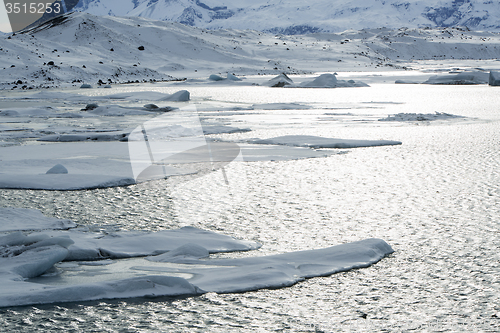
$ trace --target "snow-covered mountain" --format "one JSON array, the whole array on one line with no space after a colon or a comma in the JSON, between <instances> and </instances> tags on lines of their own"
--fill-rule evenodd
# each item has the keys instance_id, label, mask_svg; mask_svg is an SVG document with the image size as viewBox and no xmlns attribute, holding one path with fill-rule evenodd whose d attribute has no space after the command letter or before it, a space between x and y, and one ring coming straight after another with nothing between
<instances>
[{"instance_id":1,"label":"snow-covered mountain","mask_svg":"<svg viewBox=\"0 0 500 333\"><path fill-rule=\"evenodd\" d=\"M442 64L451 68L466 66L482 67L486 70L497 69L500 64L497 60L500 53L500 33L477 32L456 28L432 29L376 29L335 33L316 33L304 35L278 35L246 30L210 30L172 23L137 17L126 18L73 12L53 19L41 25L14 35L0 36L0 90L13 88L24 89L100 83L146 82L179 78L207 78L211 74L225 75L229 72L239 75L288 73L295 74L318 72L402 69L419 69L423 63Z\"/></svg>"},{"instance_id":2,"label":"snow-covered mountain","mask_svg":"<svg viewBox=\"0 0 500 333\"><path fill-rule=\"evenodd\" d=\"M326 32L339 32L351 29L355 30L384 27L390 28L445 27L467 27L474 30L500 31L500 6L498 0L318 0L307 2L300 0L129 0L80 0L73 10L88 12L97 15L126 16L137 16L166 21L173 21L192 26L214 29L220 28L249 29L275 33L294 34L301 34L321 31Z\"/></svg>"}]
</instances>

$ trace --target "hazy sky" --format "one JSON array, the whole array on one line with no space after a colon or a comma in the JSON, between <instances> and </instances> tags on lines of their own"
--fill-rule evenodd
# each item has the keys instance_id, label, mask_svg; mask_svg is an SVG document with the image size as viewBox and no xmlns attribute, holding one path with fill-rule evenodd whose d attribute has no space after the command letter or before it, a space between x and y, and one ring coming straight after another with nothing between
<instances>
[{"instance_id":1,"label":"hazy sky","mask_svg":"<svg viewBox=\"0 0 500 333\"><path fill-rule=\"evenodd\" d=\"M9 20L3 0L0 0L0 31L3 32L12 32L12 28L11 28Z\"/></svg>"}]
</instances>

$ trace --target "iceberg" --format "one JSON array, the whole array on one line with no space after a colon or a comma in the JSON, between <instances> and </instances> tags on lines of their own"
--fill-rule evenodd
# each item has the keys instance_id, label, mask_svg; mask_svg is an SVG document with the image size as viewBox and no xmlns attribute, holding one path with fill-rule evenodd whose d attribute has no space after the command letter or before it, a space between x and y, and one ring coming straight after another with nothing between
<instances>
[{"instance_id":1,"label":"iceberg","mask_svg":"<svg viewBox=\"0 0 500 333\"><path fill-rule=\"evenodd\" d=\"M368 87L368 85L364 83L360 82L356 82L353 80L344 81L346 80L338 80L335 74L325 73L327 74L323 74L311 81L299 84L299 87L306 88L326 88L349 87Z\"/></svg>"},{"instance_id":2,"label":"iceberg","mask_svg":"<svg viewBox=\"0 0 500 333\"><path fill-rule=\"evenodd\" d=\"M427 81L423 82L423 84L448 85L463 85L488 84L488 73L481 72L477 71L473 71L469 72L456 73L443 75L438 75L430 77Z\"/></svg>"},{"instance_id":3,"label":"iceberg","mask_svg":"<svg viewBox=\"0 0 500 333\"><path fill-rule=\"evenodd\" d=\"M496 71L490 71L489 80L489 85L492 86L500 86L500 72Z\"/></svg>"},{"instance_id":4,"label":"iceberg","mask_svg":"<svg viewBox=\"0 0 500 333\"><path fill-rule=\"evenodd\" d=\"M286 86L291 85L293 84L293 80L288 77L285 73L283 73L271 79L263 84L264 86L275 87L282 87Z\"/></svg>"}]
</instances>

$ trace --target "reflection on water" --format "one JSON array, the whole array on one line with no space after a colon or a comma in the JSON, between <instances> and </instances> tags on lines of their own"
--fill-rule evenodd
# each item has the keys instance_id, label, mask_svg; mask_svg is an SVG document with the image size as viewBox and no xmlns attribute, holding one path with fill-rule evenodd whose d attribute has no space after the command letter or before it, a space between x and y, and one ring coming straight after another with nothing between
<instances>
[{"instance_id":1,"label":"reflection on water","mask_svg":"<svg viewBox=\"0 0 500 333\"><path fill-rule=\"evenodd\" d=\"M255 132L217 136L223 138L267 137L291 134L301 134L343 138L400 140L404 145L398 146L351 149L348 153L323 158L287 161L244 163L247 197L236 204L227 204L221 193L219 204L202 197L211 191L211 182L184 182L182 188L173 188L166 180L119 188L66 192L28 191L1 191L0 205L41 209L46 215L72 219L77 223L110 228L160 230L180 227L187 224L262 243L263 247L258 252L218 255L222 257L268 254L324 247L371 237L385 239L397 252L372 267L304 281L290 288L223 295L211 294L195 297L92 302L80 304L60 304L0 310L0 326L6 331L32 331L36 329L57 329L71 331L140 331L213 332L268 331L325 332L424 331L437 332L496 331L500 324L499 255L500 187L500 129L498 112L499 94L490 87L444 87L379 85L363 90L363 96L358 89L311 90L301 89L266 90L243 88L196 88L191 91L193 96L208 97L218 101L254 103L293 102L325 106L331 109L271 111L263 111L245 116L226 116L233 122L243 122ZM463 122L454 120L435 123L378 123L376 116L406 112L431 113L435 111L480 118ZM324 113L342 105L347 107L370 101L380 102L377 109L350 109L341 111L366 116L364 121L352 121L337 117L330 120L319 119ZM310 119L306 126L295 123L279 126L280 117Z\"/></svg>"}]
</instances>

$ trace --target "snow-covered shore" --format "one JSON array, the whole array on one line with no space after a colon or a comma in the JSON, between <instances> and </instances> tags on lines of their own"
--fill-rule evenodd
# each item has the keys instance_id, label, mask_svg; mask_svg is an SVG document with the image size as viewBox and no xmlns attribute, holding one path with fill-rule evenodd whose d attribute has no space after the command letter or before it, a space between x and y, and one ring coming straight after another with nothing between
<instances>
[{"instance_id":1,"label":"snow-covered shore","mask_svg":"<svg viewBox=\"0 0 500 333\"><path fill-rule=\"evenodd\" d=\"M178 24L133 17L103 17L74 12L48 22L36 28L13 35L0 36L0 90L75 86L79 87L82 83L102 86L114 83L167 81L188 78L207 78L212 74L226 75L231 72L239 75L258 74L301 73L390 69L420 69L427 61L435 62L436 66L446 66L447 61L461 62L466 65L469 60L480 60L485 70L499 68L500 64L496 61L500 47L500 37L499 33L466 31L459 29L378 29L290 36L269 34L247 30L207 30Z\"/></svg>"}]
</instances>

